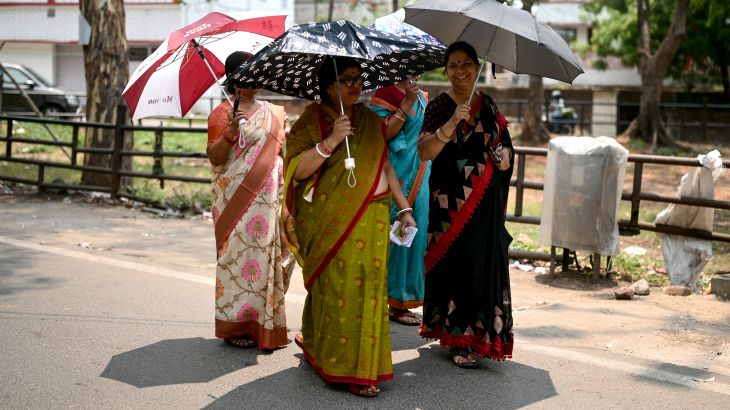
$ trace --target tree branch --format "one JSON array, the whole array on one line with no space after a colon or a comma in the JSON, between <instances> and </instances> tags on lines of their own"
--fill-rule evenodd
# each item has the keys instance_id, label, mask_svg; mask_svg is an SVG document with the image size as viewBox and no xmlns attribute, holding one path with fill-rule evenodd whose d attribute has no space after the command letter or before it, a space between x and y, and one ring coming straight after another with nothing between
<instances>
[{"instance_id":1,"label":"tree branch","mask_svg":"<svg viewBox=\"0 0 730 410\"><path fill-rule=\"evenodd\" d=\"M669 66L674 56L678 50L686 36L686 21L688 12L689 0L676 0L671 24L658 50L654 56L657 70L661 73L665 73Z\"/></svg>"}]
</instances>

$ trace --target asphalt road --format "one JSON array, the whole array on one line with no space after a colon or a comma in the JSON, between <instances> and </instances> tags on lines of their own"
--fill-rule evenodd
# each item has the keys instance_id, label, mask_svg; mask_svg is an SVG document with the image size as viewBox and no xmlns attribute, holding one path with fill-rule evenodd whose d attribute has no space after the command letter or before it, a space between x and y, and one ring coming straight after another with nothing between
<instances>
[{"instance_id":1,"label":"asphalt road","mask_svg":"<svg viewBox=\"0 0 730 410\"><path fill-rule=\"evenodd\" d=\"M49 238L65 229L63 217L54 224L35 224L34 232L25 234L17 229L21 212L16 206L13 221L0 219L0 408L263 408L482 408L727 408L730 401L730 374L677 365L669 356L664 362L574 346L565 347L516 331L515 358L505 362L487 362L477 370L456 369L437 345L419 337L414 327L391 325L395 381L383 384L379 398L361 399L323 382L307 364L295 343L267 355L255 350L238 350L213 338L213 271L205 264L212 252L201 251L191 256L190 251L203 236L183 235L165 241L165 254L144 258L38 240L40 230L47 226ZM290 340L299 332L304 289L300 281L294 280L288 294L287 313ZM109 210L99 208L97 216L92 206L80 210L91 221ZM209 221L189 221L191 232L203 232ZM163 220L151 221L162 232L177 232ZM207 235L199 249L212 248L212 235ZM155 254L155 247L140 243L140 251ZM142 231L150 226L129 224L126 229ZM189 250L176 257L168 251L175 248ZM184 264L186 258L199 258L198 264Z\"/></svg>"}]
</instances>

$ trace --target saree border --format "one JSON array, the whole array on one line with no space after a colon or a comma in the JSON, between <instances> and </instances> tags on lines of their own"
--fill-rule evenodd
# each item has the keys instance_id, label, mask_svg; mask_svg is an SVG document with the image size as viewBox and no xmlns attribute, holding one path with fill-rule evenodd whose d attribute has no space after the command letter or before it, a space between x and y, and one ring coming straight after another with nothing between
<instances>
[{"instance_id":1,"label":"saree border","mask_svg":"<svg viewBox=\"0 0 730 410\"><path fill-rule=\"evenodd\" d=\"M306 360L324 381L335 383L346 383L366 386L370 386L373 383L378 383L393 380L394 376L393 373L390 373L379 375L374 379L370 379L353 376L337 376L326 373L315 361L306 349L301 339L295 338L295 343L301 348Z\"/></svg>"},{"instance_id":2,"label":"saree border","mask_svg":"<svg viewBox=\"0 0 730 410\"><path fill-rule=\"evenodd\" d=\"M243 322L233 322L215 319L215 337L224 339L242 336L248 336L252 338L260 349L268 349L272 350L278 347L284 346L289 343L288 335L288 330L286 326L269 329L265 328L262 324L255 320L251 320Z\"/></svg>"},{"instance_id":3,"label":"saree border","mask_svg":"<svg viewBox=\"0 0 730 410\"><path fill-rule=\"evenodd\" d=\"M216 249L220 250L224 243L261 190L267 182L266 176L270 174L276 164L274 160L279 153L284 141L284 129L281 123L278 110L270 106L269 111L271 115L272 128L267 134L267 139L257 159L224 208L214 226L216 243Z\"/></svg>"},{"instance_id":4,"label":"saree border","mask_svg":"<svg viewBox=\"0 0 730 410\"><path fill-rule=\"evenodd\" d=\"M429 245L424 256L425 270L424 274L428 274L444 256L452 244L458 237L470 219L477 206L481 201L494 176L494 162L491 160L487 160L482 174L478 176L471 175L473 188L469 197L459 211L449 210L451 222L449 226L434 243ZM469 123L476 123L473 115L484 107L483 94L471 108ZM498 129L497 142L499 141L501 130Z\"/></svg>"},{"instance_id":5,"label":"saree border","mask_svg":"<svg viewBox=\"0 0 730 410\"><path fill-rule=\"evenodd\" d=\"M388 306L398 309L411 309L419 307L423 305L423 299L415 300L401 301L389 296L388 299Z\"/></svg>"}]
</instances>

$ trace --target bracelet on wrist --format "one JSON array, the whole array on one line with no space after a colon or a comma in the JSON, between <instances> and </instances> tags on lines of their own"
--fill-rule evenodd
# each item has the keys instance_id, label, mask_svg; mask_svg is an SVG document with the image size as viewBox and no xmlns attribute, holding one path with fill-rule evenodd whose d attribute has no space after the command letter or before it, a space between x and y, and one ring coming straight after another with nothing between
<instances>
[{"instance_id":1,"label":"bracelet on wrist","mask_svg":"<svg viewBox=\"0 0 730 410\"><path fill-rule=\"evenodd\" d=\"M406 119L405 117L398 114L398 111L395 111L397 112L393 114L393 118L394 117L404 122L406 121Z\"/></svg>"},{"instance_id":2,"label":"bracelet on wrist","mask_svg":"<svg viewBox=\"0 0 730 410\"><path fill-rule=\"evenodd\" d=\"M322 157L324 158L328 158L332 155L330 153L329 155L324 153L320 150L320 143L318 143L315 145L315 149L318 154Z\"/></svg>"},{"instance_id":3,"label":"bracelet on wrist","mask_svg":"<svg viewBox=\"0 0 730 410\"><path fill-rule=\"evenodd\" d=\"M333 152L333 150L328 147L325 140L324 140L320 143L320 147L325 154L329 156L331 156Z\"/></svg>"},{"instance_id":4,"label":"bracelet on wrist","mask_svg":"<svg viewBox=\"0 0 730 410\"><path fill-rule=\"evenodd\" d=\"M234 144L236 141L235 137L231 138L229 138L229 132L230 126L228 126L223 132L222 136L224 140L230 144Z\"/></svg>"},{"instance_id":5,"label":"bracelet on wrist","mask_svg":"<svg viewBox=\"0 0 730 410\"><path fill-rule=\"evenodd\" d=\"M404 208L399 211L396 216L398 218L405 214L409 213L412 214L413 212L413 208L409 207L405 208Z\"/></svg>"},{"instance_id":6,"label":"bracelet on wrist","mask_svg":"<svg viewBox=\"0 0 730 410\"><path fill-rule=\"evenodd\" d=\"M436 130L435 135L437 139L445 144L449 143L451 140L451 138L447 137L442 130L442 128L440 127Z\"/></svg>"},{"instance_id":7,"label":"bracelet on wrist","mask_svg":"<svg viewBox=\"0 0 730 410\"><path fill-rule=\"evenodd\" d=\"M407 114L401 107L398 107L397 112L398 112L405 118L407 118L408 115Z\"/></svg>"}]
</instances>

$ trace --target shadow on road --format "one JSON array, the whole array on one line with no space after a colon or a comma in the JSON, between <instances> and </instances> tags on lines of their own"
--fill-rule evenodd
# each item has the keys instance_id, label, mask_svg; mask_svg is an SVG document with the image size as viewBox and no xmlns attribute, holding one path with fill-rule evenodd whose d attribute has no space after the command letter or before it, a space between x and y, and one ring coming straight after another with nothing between
<instances>
[{"instance_id":1,"label":"shadow on road","mask_svg":"<svg viewBox=\"0 0 730 410\"><path fill-rule=\"evenodd\" d=\"M14 295L14 294L28 291L49 290L59 285L63 280L49 276L40 276L33 273L32 265L37 256L37 252L11 246L6 246L0 254L0 297Z\"/></svg>"},{"instance_id":2,"label":"shadow on road","mask_svg":"<svg viewBox=\"0 0 730 410\"><path fill-rule=\"evenodd\" d=\"M113 356L105 369L100 376L106 378L119 381L139 388L168 385L209 382L222 376L239 370L257 363L257 356L263 354L257 349L240 349L227 345L220 339L188 338L190 339L169 339Z\"/></svg>"},{"instance_id":3,"label":"shadow on road","mask_svg":"<svg viewBox=\"0 0 730 410\"><path fill-rule=\"evenodd\" d=\"M236 408L244 405L248 408L266 407L271 408L289 408L293 402L299 408L346 408L367 406L374 408L486 408L515 409L532 404L558 395L547 371L511 361L495 362L484 360L482 368L466 370L455 367L437 345L418 348L419 358L398 363L394 367L394 381L380 384L381 392L379 398L369 399L359 398L336 386L322 381L318 375L308 364L301 353L296 355L301 361L298 367L285 370L243 385L220 397L205 408L212 409Z\"/></svg>"}]
</instances>

